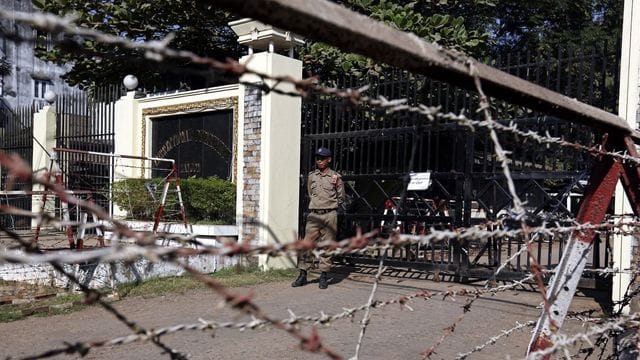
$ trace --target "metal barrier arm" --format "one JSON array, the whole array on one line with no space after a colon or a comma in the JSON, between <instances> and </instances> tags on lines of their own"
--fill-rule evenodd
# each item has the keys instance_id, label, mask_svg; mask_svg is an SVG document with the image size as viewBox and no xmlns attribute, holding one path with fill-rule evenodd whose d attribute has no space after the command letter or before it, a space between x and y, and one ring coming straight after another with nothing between
<instances>
[{"instance_id":1,"label":"metal barrier arm","mask_svg":"<svg viewBox=\"0 0 640 360\"><path fill-rule=\"evenodd\" d=\"M628 162L627 162L622 165L624 170L622 173L621 180L626 193L635 215L638 216L640 213L640 168L638 165ZM625 137L624 140L624 147L628 152L629 155L639 159L640 157L636 149L636 146L632 139Z\"/></svg>"},{"instance_id":2,"label":"metal barrier arm","mask_svg":"<svg viewBox=\"0 0 640 360\"><path fill-rule=\"evenodd\" d=\"M530 352L547 349L553 345L552 336L561 328L587 261L587 256L596 233L593 229L573 232L559 265L555 268L555 273L547 290L548 309L544 309L534 332L529 348ZM576 221L581 224L601 224L604 220L609 203L613 197L618 180L621 181L636 216L640 215L640 170L637 165L628 163L622 164L620 160L609 156L599 156L595 161L583 199L580 205ZM627 151L630 156L638 157L634 142L630 138L619 134L609 134L605 139L603 146L605 151Z\"/></svg>"}]
</instances>

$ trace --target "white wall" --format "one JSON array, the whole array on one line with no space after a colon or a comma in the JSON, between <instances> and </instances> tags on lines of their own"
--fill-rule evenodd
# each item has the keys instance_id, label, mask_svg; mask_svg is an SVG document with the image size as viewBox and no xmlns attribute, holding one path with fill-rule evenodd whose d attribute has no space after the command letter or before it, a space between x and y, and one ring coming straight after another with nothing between
<instances>
[{"instance_id":1,"label":"white wall","mask_svg":"<svg viewBox=\"0 0 640 360\"><path fill-rule=\"evenodd\" d=\"M619 116L625 119L632 128L638 129L638 112L640 79L639 75L640 65L640 0L626 0L624 6L623 35L621 53L621 67L619 97ZM613 266L622 270L631 267L632 249L636 240L631 236L622 236L616 235L614 239ZM623 297L631 279L631 274L615 274L613 281L613 287L612 296L614 301L620 301ZM620 183L618 183L615 199L615 214L631 214L632 210Z\"/></svg>"},{"instance_id":2,"label":"white wall","mask_svg":"<svg viewBox=\"0 0 640 360\"><path fill-rule=\"evenodd\" d=\"M51 168L51 159L49 155L56 144L56 115L53 106L46 106L42 109L33 115L33 145L32 162L31 166L35 176L44 176ZM31 195L32 209L33 213L38 213L42 210L43 204L43 194ZM54 197L49 196L46 204L44 204L45 209L50 215L54 214L55 208ZM40 184L32 184L32 191L45 191L44 186ZM33 218L31 222L33 229L38 225L39 219Z\"/></svg>"}]
</instances>

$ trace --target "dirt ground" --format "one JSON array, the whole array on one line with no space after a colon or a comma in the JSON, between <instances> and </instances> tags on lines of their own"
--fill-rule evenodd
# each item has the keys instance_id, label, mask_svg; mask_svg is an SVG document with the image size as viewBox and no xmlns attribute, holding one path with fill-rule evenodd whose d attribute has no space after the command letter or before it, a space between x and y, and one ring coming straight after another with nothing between
<instances>
[{"instance_id":1,"label":"dirt ground","mask_svg":"<svg viewBox=\"0 0 640 360\"><path fill-rule=\"evenodd\" d=\"M464 298L446 299L435 297L429 300L414 300L408 303L414 311L395 305L373 310L360 355L360 359L421 359L420 353L437 343L443 333L463 312ZM0 357L18 358L40 354L48 350L63 347L66 342L107 340L130 334L126 326L97 306L70 314L43 318L34 317L21 321L0 324ZM323 312L330 315L366 303L371 290L373 268L339 268L328 290L319 290L315 281L302 288L291 288L289 282L261 284L251 289L234 289L241 293L252 292L256 303L268 314L281 319L289 317L287 309L291 309L295 314L316 316ZM215 333L189 330L161 337L163 342L193 359L249 359L254 358L299 359L320 358L324 356L302 352L297 341L290 335L271 326L255 330L218 329ZM540 295L532 291L519 290L482 297L473 303L471 309L457 325L454 332L438 347L431 359L453 359L460 353L469 351L517 323L538 319ZM148 329L195 323L200 319L222 321L249 321L249 318L238 316L232 309L219 307L220 299L209 290L201 289L184 293L148 298L129 298L112 304L128 317ZM425 289L432 293L472 286L440 281L411 279L411 273L404 276L385 276L376 293L377 300L391 300ZM357 312L353 319L337 320L330 325L318 327L321 342L346 358L354 356L363 312ZM126 345L91 349L85 359L153 359L169 357L151 343L133 343ZM516 332L481 351L471 355L469 359L522 358L527 348L531 327ZM600 310L592 298L580 296L574 300L571 311ZM568 335L586 331L586 325L575 319L569 319L562 329ZM311 326L306 323L301 329L306 334L310 334ZM81 358L77 355L65 355L55 359Z\"/></svg>"}]
</instances>

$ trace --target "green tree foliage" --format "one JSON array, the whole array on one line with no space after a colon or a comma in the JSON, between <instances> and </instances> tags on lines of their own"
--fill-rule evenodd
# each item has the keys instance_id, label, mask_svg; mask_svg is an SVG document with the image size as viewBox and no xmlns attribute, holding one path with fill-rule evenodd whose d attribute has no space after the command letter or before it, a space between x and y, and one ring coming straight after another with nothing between
<instances>
[{"instance_id":1,"label":"green tree foliage","mask_svg":"<svg viewBox=\"0 0 640 360\"><path fill-rule=\"evenodd\" d=\"M537 50L553 49L581 43L599 43L620 38L623 2L619 0L542 0L536 1L502 0L331 0L403 31L412 32L428 41L461 51L481 59L524 49ZM221 59L228 57L238 58L242 50L227 23L237 17L215 8L215 2L196 0L159 0L154 2L131 0L32 0L37 9L55 14L76 16L77 24L138 41L163 39L169 34L176 35L170 46ZM179 61L149 62L142 53L118 49L89 41L67 39L51 52L40 51L39 56L47 60L74 65L67 77L70 83L88 86L119 82L128 73L136 74L144 87L151 89L155 86L177 88L180 82L189 83L192 87L212 85L208 80L216 76L207 70ZM318 74L324 77L345 73L360 75L380 72L384 67L367 58L339 50L331 46L309 40L301 52L307 75Z\"/></svg>"},{"instance_id":2,"label":"green tree foliage","mask_svg":"<svg viewBox=\"0 0 640 360\"><path fill-rule=\"evenodd\" d=\"M170 33L176 36L170 45L175 48L194 51L199 54L219 58L238 57L240 50L233 33L227 24L233 17L205 2L194 0L163 0L154 2L95 0L33 0L35 7L42 11L60 15L75 15L78 25L140 41L162 39ZM128 73L135 73L145 87L162 86L167 78L176 79L176 73L184 74L205 75L203 71L186 63L163 62L161 66L149 63L142 53L118 49L90 41L78 42L74 39L67 39L51 52L41 51L37 55L45 60L74 65L66 79L72 84L90 86L118 82ZM417 12L414 2L381 0L348 0L338 2L404 31L410 31L424 38L461 51L471 52L487 39L489 35L481 31L467 29L463 16L452 16L443 11L427 15ZM357 73L379 70L380 66L361 56L342 52L330 46L310 41L302 52L308 72L316 74L343 72ZM434 3L434 7L444 10L446 1L441 0ZM472 0L473 4L480 6L487 4L487 0ZM467 1L457 0L453 3Z\"/></svg>"},{"instance_id":3,"label":"green tree foliage","mask_svg":"<svg viewBox=\"0 0 640 360\"><path fill-rule=\"evenodd\" d=\"M451 15L447 11L452 6L462 3L468 3L474 6L483 7L492 7L492 2L485 0L462 1L454 0L429 1L419 5L417 1L365 0L338 0L337 2L354 10L402 31L411 32L428 41L437 43L446 47L467 53L475 54L489 38L489 34L481 28L472 30L467 27L463 15ZM360 75L364 73L379 73L383 68L380 64L375 63L370 59L359 55L343 52L336 48L322 43L314 42L309 42L302 51L303 58L306 68L310 73L324 75L334 75L340 73L350 73L356 75Z\"/></svg>"},{"instance_id":4,"label":"green tree foliage","mask_svg":"<svg viewBox=\"0 0 640 360\"><path fill-rule=\"evenodd\" d=\"M504 0L335 0L334 1L398 29L414 33L428 41L461 51L480 59L525 50L546 50L570 47L581 44L597 44L602 47L606 40L612 45L621 37L623 10L623 2L618 0L542 0L536 1ZM305 65L312 74L331 75L344 72L358 74L381 71L381 66L364 57L342 52L325 44L310 42L303 50Z\"/></svg>"},{"instance_id":5,"label":"green tree foliage","mask_svg":"<svg viewBox=\"0 0 640 360\"><path fill-rule=\"evenodd\" d=\"M479 8L474 12L470 13L465 10L466 18L473 26L483 26L491 36L491 49L495 52L505 52L525 49L536 50L563 48L581 44L602 43L606 40L613 43L621 37L623 13L623 1L617 0L541 0L535 1L507 0L494 0L494 7L488 12L486 8Z\"/></svg>"},{"instance_id":6,"label":"green tree foliage","mask_svg":"<svg viewBox=\"0 0 640 360\"><path fill-rule=\"evenodd\" d=\"M123 1L101 0L33 0L34 7L42 11L63 16L75 16L77 25L138 41L161 40L171 33L174 37L169 46L174 48L192 51L200 55L223 59L227 57L237 57L240 50L232 31L226 24L233 18L227 13L217 9L203 1L191 0ZM210 76L207 70L182 61L164 61L159 63L146 59L143 53L125 50L94 42L73 38L66 38L51 51L42 50L37 54L40 58L58 63L74 65L72 69L66 76L68 83L89 86L118 83L129 73L136 74L142 85L148 88L170 86L177 87L181 82L186 83L200 82L204 84Z\"/></svg>"}]
</instances>

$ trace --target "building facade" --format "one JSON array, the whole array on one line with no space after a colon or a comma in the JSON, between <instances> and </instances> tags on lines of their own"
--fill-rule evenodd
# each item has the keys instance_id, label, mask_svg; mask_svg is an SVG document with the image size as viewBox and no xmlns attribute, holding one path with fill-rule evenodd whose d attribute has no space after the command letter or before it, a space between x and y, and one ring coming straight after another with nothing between
<instances>
[{"instance_id":1,"label":"building facade","mask_svg":"<svg viewBox=\"0 0 640 360\"><path fill-rule=\"evenodd\" d=\"M2 31L0 35L0 56L7 69L0 78L0 95L4 103L12 109L23 106L34 104L40 108L44 103L44 95L48 89L58 93L69 87L61 77L68 71L66 67L43 61L35 57L35 50L39 48L50 50L53 44L50 34L35 30L29 26L18 23L12 20L1 20L0 24ZM0 0L0 8L15 12L33 12L34 8L30 0ZM7 39L8 35L15 35L24 41L14 41Z\"/></svg>"}]
</instances>

